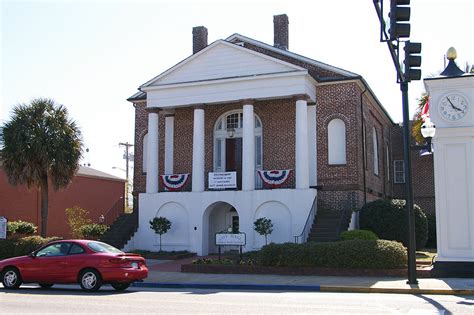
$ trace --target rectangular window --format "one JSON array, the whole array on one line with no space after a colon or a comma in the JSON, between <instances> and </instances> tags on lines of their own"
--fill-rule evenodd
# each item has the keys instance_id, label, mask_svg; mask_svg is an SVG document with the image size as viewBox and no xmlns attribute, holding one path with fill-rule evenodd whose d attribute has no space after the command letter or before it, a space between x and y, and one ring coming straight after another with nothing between
<instances>
[{"instance_id":1,"label":"rectangular window","mask_svg":"<svg viewBox=\"0 0 474 315\"><path fill-rule=\"evenodd\" d=\"M390 172L389 168L390 164L389 153L389 148L387 144L386 149L386 174L387 178L386 176L386 181L390 181Z\"/></svg>"},{"instance_id":2,"label":"rectangular window","mask_svg":"<svg viewBox=\"0 0 474 315\"><path fill-rule=\"evenodd\" d=\"M260 136L256 136L255 139L255 150L256 154L255 155L256 159L255 163L256 167L256 169L261 169L263 163L262 162L262 137Z\"/></svg>"},{"instance_id":3,"label":"rectangular window","mask_svg":"<svg viewBox=\"0 0 474 315\"><path fill-rule=\"evenodd\" d=\"M217 170L221 170L222 164L222 139L216 139L216 166Z\"/></svg>"},{"instance_id":4,"label":"rectangular window","mask_svg":"<svg viewBox=\"0 0 474 315\"><path fill-rule=\"evenodd\" d=\"M394 183L405 183L405 165L403 160L394 160Z\"/></svg>"}]
</instances>

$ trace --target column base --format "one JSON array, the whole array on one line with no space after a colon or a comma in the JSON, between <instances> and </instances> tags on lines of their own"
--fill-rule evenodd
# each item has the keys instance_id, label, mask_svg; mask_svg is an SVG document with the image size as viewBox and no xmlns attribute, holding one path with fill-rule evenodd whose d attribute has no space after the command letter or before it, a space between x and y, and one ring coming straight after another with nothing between
<instances>
[{"instance_id":1,"label":"column base","mask_svg":"<svg viewBox=\"0 0 474 315\"><path fill-rule=\"evenodd\" d=\"M474 262L442 262L435 262L431 271L431 275L435 277L441 277L462 278L474 278Z\"/></svg>"}]
</instances>

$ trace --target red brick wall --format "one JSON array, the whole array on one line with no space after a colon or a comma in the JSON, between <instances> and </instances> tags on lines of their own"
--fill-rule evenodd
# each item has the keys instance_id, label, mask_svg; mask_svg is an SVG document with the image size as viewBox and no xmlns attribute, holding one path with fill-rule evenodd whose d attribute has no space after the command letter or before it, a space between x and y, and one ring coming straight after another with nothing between
<instances>
[{"instance_id":1,"label":"red brick wall","mask_svg":"<svg viewBox=\"0 0 474 315\"><path fill-rule=\"evenodd\" d=\"M70 237L70 231L64 209L76 206L86 209L90 212L89 216L93 223L98 223L98 219L101 214L105 214L120 198L124 196L125 182L81 176L76 176L68 187L55 192L50 187L49 196L48 235L53 236ZM36 188L27 189L25 185L19 186L13 186L9 184L3 170L0 168L0 216L5 216L10 221L21 220L31 222L38 226L38 233L41 224L40 203L40 195ZM123 213L123 203L121 211Z\"/></svg>"}]
</instances>

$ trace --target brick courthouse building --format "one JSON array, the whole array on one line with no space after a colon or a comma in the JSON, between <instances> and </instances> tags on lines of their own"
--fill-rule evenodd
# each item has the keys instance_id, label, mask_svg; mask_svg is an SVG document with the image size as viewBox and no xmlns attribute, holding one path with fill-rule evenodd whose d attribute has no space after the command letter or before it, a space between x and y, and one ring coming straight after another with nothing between
<instances>
[{"instance_id":1,"label":"brick courthouse building","mask_svg":"<svg viewBox=\"0 0 474 315\"><path fill-rule=\"evenodd\" d=\"M171 230L162 236L164 250L187 250L203 254L216 251L214 233L231 230L246 233L245 251L259 249L265 240L253 230L253 222L260 217L270 218L274 226L269 242L305 242L309 236L318 209L328 208L344 219L367 201L393 196L392 140L394 123L366 82L360 75L289 52L288 16L274 16L274 46L237 34L208 45L206 27L193 28L193 55L139 87L139 92L128 99L135 107L135 148L134 193L139 199L139 228L127 247L154 250L158 240L147 222L154 217L167 217L172 223Z\"/></svg>"}]
</instances>

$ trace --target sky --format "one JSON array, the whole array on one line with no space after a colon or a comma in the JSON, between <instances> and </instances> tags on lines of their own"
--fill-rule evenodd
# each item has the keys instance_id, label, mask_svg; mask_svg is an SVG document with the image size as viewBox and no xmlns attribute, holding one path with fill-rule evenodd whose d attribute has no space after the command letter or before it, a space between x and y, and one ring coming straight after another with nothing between
<instances>
[{"instance_id":1,"label":"sky","mask_svg":"<svg viewBox=\"0 0 474 315\"><path fill-rule=\"evenodd\" d=\"M71 118L77 122L82 131L85 148L90 149L84 155L82 163L90 163L91 167L125 178L124 148L118 146L119 142L134 142L134 108L126 99L135 93L139 86L192 54L192 26L207 26L210 43L237 33L273 45L273 15L286 13L289 18L289 51L362 75L395 122L402 121L401 95L394 67L386 44L380 42L380 28L372 0L346 0L328 1L316 0L268 1L262 0L198 1L96 0L16 1L0 0L0 125L9 120L14 106L20 103L27 103L37 97L48 97L67 107ZM474 0L413 0L411 4L411 42L422 42L422 77L434 76L444 69L445 54L449 47L455 47L458 55L457 64L464 70L467 61L471 66L474 62ZM423 81L415 81L409 84L411 115L424 88Z\"/></svg>"}]
</instances>

